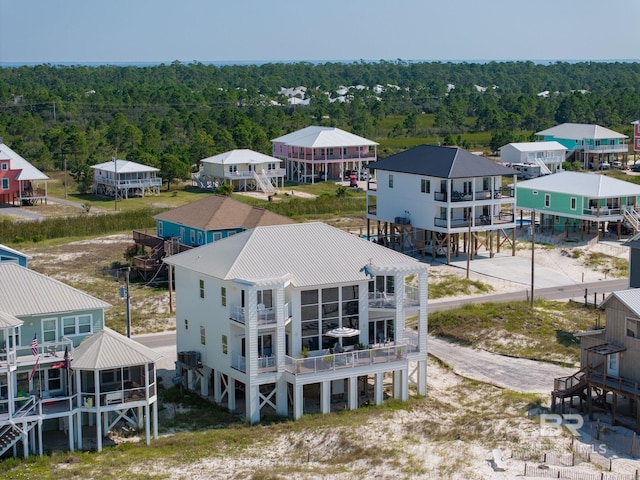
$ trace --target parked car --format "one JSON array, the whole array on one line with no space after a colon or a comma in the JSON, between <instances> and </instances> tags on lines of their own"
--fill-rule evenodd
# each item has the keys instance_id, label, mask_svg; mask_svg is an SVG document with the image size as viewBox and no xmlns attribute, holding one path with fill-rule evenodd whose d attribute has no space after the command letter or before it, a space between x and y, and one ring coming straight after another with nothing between
<instances>
[{"instance_id":1,"label":"parked car","mask_svg":"<svg viewBox=\"0 0 640 480\"><path fill-rule=\"evenodd\" d=\"M640 163L638 164L634 164L631 169L632 172L640 172Z\"/></svg>"},{"instance_id":2,"label":"parked car","mask_svg":"<svg viewBox=\"0 0 640 480\"><path fill-rule=\"evenodd\" d=\"M622 235L630 235L634 234L634 230L630 223L625 221L626 222L622 222L620 227L620 231ZM613 222L609 222L608 225L608 230L611 235L617 234L617 223Z\"/></svg>"}]
</instances>

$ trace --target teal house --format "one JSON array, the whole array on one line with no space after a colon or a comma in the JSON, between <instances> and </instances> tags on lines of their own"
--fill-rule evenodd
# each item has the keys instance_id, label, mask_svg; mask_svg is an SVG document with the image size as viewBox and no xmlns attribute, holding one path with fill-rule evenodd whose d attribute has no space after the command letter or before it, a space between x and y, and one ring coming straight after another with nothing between
<instances>
[{"instance_id":1,"label":"teal house","mask_svg":"<svg viewBox=\"0 0 640 480\"><path fill-rule=\"evenodd\" d=\"M630 225L635 232L640 231L640 185L616 179L600 174L567 171L516 183L516 208L520 211L521 218L523 211L533 212L539 222L542 231L551 234L565 232L568 236L570 232L580 232L581 237L592 230L605 232L607 229L615 231L620 237L623 225Z\"/></svg>"},{"instance_id":2,"label":"teal house","mask_svg":"<svg viewBox=\"0 0 640 480\"><path fill-rule=\"evenodd\" d=\"M627 162L628 152L627 136L599 125L589 124L566 123L535 133L537 141L556 141L568 149L566 161L579 161L585 170L598 170L606 168L615 161Z\"/></svg>"},{"instance_id":3,"label":"teal house","mask_svg":"<svg viewBox=\"0 0 640 480\"><path fill-rule=\"evenodd\" d=\"M105 311L110 304L52 278L11 262L0 262L0 457L7 452L43 455L48 437L65 433L69 450L91 448L101 450L103 437L121 420L145 432L148 445L152 435L157 438L157 396L155 363L159 354L105 327ZM85 440L88 435L96 436L92 445Z\"/></svg>"}]
</instances>

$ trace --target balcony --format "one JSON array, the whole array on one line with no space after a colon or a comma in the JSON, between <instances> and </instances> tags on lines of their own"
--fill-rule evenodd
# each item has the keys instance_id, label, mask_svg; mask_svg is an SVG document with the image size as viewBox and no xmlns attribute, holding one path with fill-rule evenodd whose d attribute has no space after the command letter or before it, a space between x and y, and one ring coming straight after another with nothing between
<instances>
[{"instance_id":1,"label":"balcony","mask_svg":"<svg viewBox=\"0 0 640 480\"><path fill-rule=\"evenodd\" d=\"M117 181L117 188L139 188L162 187L162 178L158 177L154 177L152 178L128 179L120 179ZM116 185L115 179L111 178L100 178L96 180L96 183L100 184L113 186Z\"/></svg>"},{"instance_id":2,"label":"balcony","mask_svg":"<svg viewBox=\"0 0 640 480\"><path fill-rule=\"evenodd\" d=\"M296 358L285 355L285 371L297 375L303 375L324 373L341 370L398 362L406 363L407 359L406 354L418 351L417 345L411 344L396 344L392 345L384 346L362 350L356 350L342 353L328 354L318 356L303 358Z\"/></svg>"},{"instance_id":3,"label":"balcony","mask_svg":"<svg viewBox=\"0 0 640 480\"><path fill-rule=\"evenodd\" d=\"M82 399L82 403L85 408L94 408L98 405L96 400L100 401L99 406L104 407L129 403L133 403L145 400L156 395L156 388L155 384L150 384L148 388L144 386L139 385L134 382L127 381L122 384L118 383L113 385L105 384L101 385L101 389L99 397L93 392L84 391L80 393Z\"/></svg>"},{"instance_id":4,"label":"balcony","mask_svg":"<svg viewBox=\"0 0 640 480\"><path fill-rule=\"evenodd\" d=\"M304 161L317 163L330 162L334 163L342 161L361 161L372 162L376 160L376 155L374 152L362 153L359 152L342 155L323 155L319 154L315 155L292 152L288 152L286 156L288 160Z\"/></svg>"},{"instance_id":5,"label":"balcony","mask_svg":"<svg viewBox=\"0 0 640 480\"><path fill-rule=\"evenodd\" d=\"M471 227L487 226L500 225L514 223L514 214L510 212L501 212L497 215L492 216L490 215L482 215L474 217L472 223ZM448 219L445 219L437 217L434 220L434 226L445 228L469 228L469 220L462 217L460 218L452 218L449 225Z\"/></svg>"},{"instance_id":6,"label":"balcony","mask_svg":"<svg viewBox=\"0 0 640 480\"><path fill-rule=\"evenodd\" d=\"M374 292L369 292L368 302L369 308L386 309L396 309L396 300L395 295L396 294L376 291ZM403 301L403 308L420 307L419 294L419 290L417 287L409 285L405 285L405 293Z\"/></svg>"},{"instance_id":7,"label":"balcony","mask_svg":"<svg viewBox=\"0 0 640 480\"><path fill-rule=\"evenodd\" d=\"M256 317L258 321L258 325L272 325L276 323L276 311L274 307L266 307L260 303L256 309ZM250 313L245 308L238 304L230 304L230 319L236 322L244 325ZM284 305L285 314L285 318L291 317L291 306L289 302Z\"/></svg>"},{"instance_id":8,"label":"balcony","mask_svg":"<svg viewBox=\"0 0 640 480\"><path fill-rule=\"evenodd\" d=\"M451 191L451 202L464 202L495 199L508 198L514 198L514 189L512 188L506 187L493 190L484 190L476 192L468 192L468 193L457 191ZM434 197L435 201L444 202L448 202L448 196L447 192L435 192Z\"/></svg>"},{"instance_id":9,"label":"balcony","mask_svg":"<svg viewBox=\"0 0 640 480\"><path fill-rule=\"evenodd\" d=\"M617 216L622 217L623 215L623 209L619 208L599 207L601 208L587 208L583 209L583 215L599 218L603 217L608 218L613 216Z\"/></svg>"},{"instance_id":10,"label":"balcony","mask_svg":"<svg viewBox=\"0 0 640 480\"><path fill-rule=\"evenodd\" d=\"M273 355L269 355L267 356L263 356L258 358L258 369L259 373L268 373L277 371L276 357ZM246 373L247 369L246 366L246 357L239 355L234 355L232 359L231 367L241 372Z\"/></svg>"}]
</instances>

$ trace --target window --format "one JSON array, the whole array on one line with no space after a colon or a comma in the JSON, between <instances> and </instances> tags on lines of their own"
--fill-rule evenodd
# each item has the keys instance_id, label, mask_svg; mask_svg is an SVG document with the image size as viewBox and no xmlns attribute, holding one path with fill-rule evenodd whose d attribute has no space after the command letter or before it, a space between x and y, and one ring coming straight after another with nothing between
<instances>
[{"instance_id":1,"label":"window","mask_svg":"<svg viewBox=\"0 0 640 480\"><path fill-rule=\"evenodd\" d=\"M192 244L195 243L196 236L195 234L195 230L190 230L190 241Z\"/></svg>"},{"instance_id":2,"label":"window","mask_svg":"<svg viewBox=\"0 0 640 480\"><path fill-rule=\"evenodd\" d=\"M538 195L538 191L537 190L533 190L532 192L532 196L533 195L537 196Z\"/></svg>"},{"instance_id":3,"label":"window","mask_svg":"<svg viewBox=\"0 0 640 480\"><path fill-rule=\"evenodd\" d=\"M189 326L189 321L188 319L184 319L184 326L185 330L188 330Z\"/></svg>"},{"instance_id":4,"label":"window","mask_svg":"<svg viewBox=\"0 0 640 480\"><path fill-rule=\"evenodd\" d=\"M636 338L640 339L640 320L633 318L626 318L626 337Z\"/></svg>"},{"instance_id":5,"label":"window","mask_svg":"<svg viewBox=\"0 0 640 480\"><path fill-rule=\"evenodd\" d=\"M157 226L158 235L159 237L163 237L163 223L162 221L158 221Z\"/></svg>"},{"instance_id":6,"label":"window","mask_svg":"<svg viewBox=\"0 0 640 480\"><path fill-rule=\"evenodd\" d=\"M57 368L55 369L51 369L47 370L47 390L49 391L62 390L61 373L62 368Z\"/></svg>"},{"instance_id":7,"label":"window","mask_svg":"<svg viewBox=\"0 0 640 480\"><path fill-rule=\"evenodd\" d=\"M8 170L8 163L6 162L4 162L0 164L0 168L4 171Z\"/></svg>"},{"instance_id":8,"label":"window","mask_svg":"<svg viewBox=\"0 0 640 480\"><path fill-rule=\"evenodd\" d=\"M327 335L327 332L340 326L359 329L359 298L357 285L349 285L349 286L325 288L320 290L310 290L301 292L301 319L302 347L311 350L330 348L336 343L336 339ZM358 337L343 338L343 345L352 345L358 343Z\"/></svg>"},{"instance_id":9,"label":"window","mask_svg":"<svg viewBox=\"0 0 640 480\"><path fill-rule=\"evenodd\" d=\"M227 305L226 288L227 287L221 287L221 304L222 306L226 306Z\"/></svg>"},{"instance_id":10,"label":"window","mask_svg":"<svg viewBox=\"0 0 640 480\"><path fill-rule=\"evenodd\" d=\"M487 177L483 177L483 191L487 191L490 190L490 179Z\"/></svg>"},{"instance_id":11,"label":"window","mask_svg":"<svg viewBox=\"0 0 640 480\"><path fill-rule=\"evenodd\" d=\"M2 189L4 190L8 190L9 188L9 179L7 178L2 178Z\"/></svg>"},{"instance_id":12,"label":"window","mask_svg":"<svg viewBox=\"0 0 640 480\"><path fill-rule=\"evenodd\" d=\"M273 299L272 290L261 290L257 292L257 303L265 306L265 308L273 308Z\"/></svg>"},{"instance_id":13,"label":"window","mask_svg":"<svg viewBox=\"0 0 640 480\"><path fill-rule=\"evenodd\" d=\"M388 180L388 182L389 188L393 188L393 176L394 175L390 174Z\"/></svg>"},{"instance_id":14,"label":"window","mask_svg":"<svg viewBox=\"0 0 640 480\"><path fill-rule=\"evenodd\" d=\"M42 336L43 342L57 342L57 318L52 318L50 319L43 319L41 324L42 326Z\"/></svg>"},{"instance_id":15,"label":"window","mask_svg":"<svg viewBox=\"0 0 640 480\"><path fill-rule=\"evenodd\" d=\"M576 210L577 206L577 201L576 197L571 197L570 202L570 206L571 210Z\"/></svg>"},{"instance_id":16,"label":"window","mask_svg":"<svg viewBox=\"0 0 640 480\"><path fill-rule=\"evenodd\" d=\"M213 240L216 241L217 241L222 239L222 233L220 232L214 232L213 236Z\"/></svg>"},{"instance_id":17,"label":"window","mask_svg":"<svg viewBox=\"0 0 640 480\"><path fill-rule=\"evenodd\" d=\"M237 171L237 165L230 165L229 168L229 172L232 173L236 173Z\"/></svg>"},{"instance_id":18,"label":"window","mask_svg":"<svg viewBox=\"0 0 640 480\"><path fill-rule=\"evenodd\" d=\"M200 332L201 340L200 340L202 345L206 345L206 337L205 328L204 326L200 326Z\"/></svg>"},{"instance_id":19,"label":"window","mask_svg":"<svg viewBox=\"0 0 640 480\"><path fill-rule=\"evenodd\" d=\"M205 298L205 291L204 280L200 279L199 282L200 298Z\"/></svg>"},{"instance_id":20,"label":"window","mask_svg":"<svg viewBox=\"0 0 640 480\"><path fill-rule=\"evenodd\" d=\"M198 245L202 245L203 243L203 233L202 231L198 231L197 234L197 240Z\"/></svg>"},{"instance_id":21,"label":"window","mask_svg":"<svg viewBox=\"0 0 640 480\"><path fill-rule=\"evenodd\" d=\"M545 194L544 206L546 207L550 207L550 194Z\"/></svg>"},{"instance_id":22,"label":"window","mask_svg":"<svg viewBox=\"0 0 640 480\"><path fill-rule=\"evenodd\" d=\"M222 335L222 350L223 354L228 354L228 339L227 335Z\"/></svg>"},{"instance_id":23,"label":"window","mask_svg":"<svg viewBox=\"0 0 640 480\"><path fill-rule=\"evenodd\" d=\"M88 334L92 333L92 319L91 315L78 315L80 316L66 317L62 317L63 331L63 335L68 336Z\"/></svg>"},{"instance_id":24,"label":"window","mask_svg":"<svg viewBox=\"0 0 640 480\"><path fill-rule=\"evenodd\" d=\"M430 192L430 181L426 179L421 179L421 193L425 193L429 194Z\"/></svg>"}]
</instances>

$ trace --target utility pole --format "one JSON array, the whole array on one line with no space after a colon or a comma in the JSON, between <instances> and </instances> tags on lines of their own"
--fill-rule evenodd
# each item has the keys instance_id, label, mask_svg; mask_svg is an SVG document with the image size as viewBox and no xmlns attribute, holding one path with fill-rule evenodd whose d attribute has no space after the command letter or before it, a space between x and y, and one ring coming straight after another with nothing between
<instances>
[{"instance_id":1,"label":"utility pole","mask_svg":"<svg viewBox=\"0 0 640 480\"><path fill-rule=\"evenodd\" d=\"M530 297L531 307L535 306L534 305L534 269L535 239L535 210L533 210L531 217L531 246L532 250L531 259L531 299Z\"/></svg>"},{"instance_id":2,"label":"utility pole","mask_svg":"<svg viewBox=\"0 0 640 480\"><path fill-rule=\"evenodd\" d=\"M120 298L124 298L126 301L126 333L128 338L132 337L131 336L131 324L130 295L130 267L127 267L124 272L125 276L125 286L120 286Z\"/></svg>"},{"instance_id":3,"label":"utility pole","mask_svg":"<svg viewBox=\"0 0 640 480\"><path fill-rule=\"evenodd\" d=\"M113 158L114 164L114 180L113 178L114 184L114 211L118 212L117 211L117 202L118 190L117 169L117 150L116 148L115 155Z\"/></svg>"}]
</instances>

